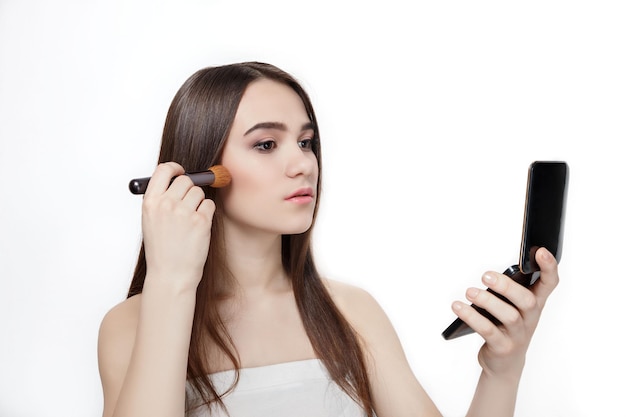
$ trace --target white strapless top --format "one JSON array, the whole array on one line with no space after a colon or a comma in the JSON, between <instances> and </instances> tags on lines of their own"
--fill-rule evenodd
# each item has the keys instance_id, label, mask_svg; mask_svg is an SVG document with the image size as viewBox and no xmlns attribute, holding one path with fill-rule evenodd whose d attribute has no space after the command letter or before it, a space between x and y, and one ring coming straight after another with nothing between
<instances>
[{"instance_id":1,"label":"white strapless top","mask_svg":"<svg viewBox=\"0 0 626 417\"><path fill-rule=\"evenodd\" d=\"M365 417L363 409L342 390L330 377L322 362L318 359L312 359L251 368L240 369L240 379L234 390L222 399L231 417ZM225 392L234 380L235 371L225 371L210 375L217 392ZM221 407L211 407L211 413L206 406L190 411L189 417L227 417Z\"/></svg>"}]
</instances>

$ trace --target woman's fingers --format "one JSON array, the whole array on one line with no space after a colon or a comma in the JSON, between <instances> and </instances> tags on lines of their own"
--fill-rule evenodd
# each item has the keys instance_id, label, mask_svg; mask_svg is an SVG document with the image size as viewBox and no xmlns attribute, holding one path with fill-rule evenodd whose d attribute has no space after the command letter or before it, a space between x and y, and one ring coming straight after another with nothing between
<instances>
[{"instance_id":1,"label":"woman's fingers","mask_svg":"<svg viewBox=\"0 0 626 417\"><path fill-rule=\"evenodd\" d=\"M210 199L204 199L200 204L198 207L197 212L202 215L204 215L206 220L207 220L211 223L208 224L212 224L212 222L213 217L216 207L214 201Z\"/></svg>"},{"instance_id":2,"label":"woman's fingers","mask_svg":"<svg viewBox=\"0 0 626 417\"><path fill-rule=\"evenodd\" d=\"M499 328L473 308L466 306L460 307L462 303L455 303L455 312L471 327L489 343L493 343L503 334L514 339L527 337L527 335L533 333L547 299L559 283L557 262L547 249L543 248L536 252L536 258L541 270L540 279L529 289L519 284L506 275L491 271L484 274L482 278L483 283L489 290L474 288L469 288L466 293L466 297L472 304L485 310L499 320L503 326ZM501 297L508 299L512 304L507 303Z\"/></svg>"},{"instance_id":3,"label":"woman's fingers","mask_svg":"<svg viewBox=\"0 0 626 417\"><path fill-rule=\"evenodd\" d=\"M515 307L507 303L490 291L473 288L469 288L465 296L475 305L489 312L495 317L507 328L511 328L520 325L522 317L519 310Z\"/></svg>"},{"instance_id":4,"label":"woman's fingers","mask_svg":"<svg viewBox=\"0 0 626 417\"><path fill-rule=\"evenodd\" d=\"M185 172L182 166L174 162L166 162L158 165L153 174L148 185L144 198L149 199L159 195L163 195L174 200L182 200L186 207L195 211L206 197L203 190L199 187L195 186L190 178L184 174Z\"/></svg>"},{"instance_id":5,"label":"woman's fingers","mask_svg":"<svg viewBox=\"0 0 626 417\"><path fill-rule=\"evenodd\" d=\"M184 173L184 169L180 164L173 162L166 162L158 165L149 181L144 197L144 198L148 198L153 195L160 195L166 192L170 186L171 179Z\"/></svg>"},{"instance_id":6,"label":"woman's fingers","mask_svg":"<svg viewBox=\"0 0 626 417\"><path fill-rule=\"evenodd\" d=\"M537 299L537 300L542 309L548 298L557 286L559 282L558 266L555 257L545 248L540 248L536 253L535 258L540 267L541 273L540 277L532 287L532 291Z\"/></svg>"},{"instance_id":7,"label":"woman's fingers","mask_svg":"<svg viewBox=\"0 0 626 417\"><path fill-rule=\"evenodd\" d=\"M453 309L456 315L462 320L478 334L490 344L496 344L500 343L504 340L505 336L500 329L487 318L474 308L469 305L459 301L453 303Z\"/></svg>"},{"instance_id":8,"label":"woman's fingers","mask_svg":"<svg viewBox=\"0 0 626 417\"><path fill-rule=\"evenodd\" d=\"M484 273L482 281L489 289L469 288L466 295L476 308L458 301L453 304L453 309L458 316L486 341L480 351L479 361L483 369L492 373L519 375L524 365L526 352L540 318L542 310L548 298L558 284L559 280L557 263L555 259L544 247L536 251L536 259L541 269L541 276L530 289L519 284L506 275L493 272ZM500 321L503 325L497 326L475 309L482 308ZM511 304L500 298L504 296Z\"/></svg>"},{"instance_id":9,"label":"woman's fingers","mask_svg":"<svg viewBox=\"0 0 626 417\"><path fill-rule=\"evenodd\" d=\"M209 248L213 215L215 210L214 202L206 198L204 191L199 186L194 186L192 180L183 174L184 168L175 162L159 164L150 180L144 198L142 212L142 227L146 257L149 269L156 276L166 277L162 282L173 284L180 288L194 288L201 279Z\"/></svg>"},{"instance_id":10,"label":"woman's fingers","mask_svg":"<svg viewBox=\"0 0 626 417\"><path fill-rule=\"evenodd\" d=\"M476 303L489 311L504 323L512 315L510 311L514 310L522 312L532 311L537 306L537 300L533 293L528 289L517 283L512 279L505 275L491 271L484 274L482 278L483 283L491 290L509 300L514 305L512 306L500 299L494 294L485 291Z\"/></svg>"},{"instance_id":11,"label":"woman's fingers","mask_svg":"<svg viewBox=\"0 0 626 417\"><path fill-rule=\"evenodd\" d=\"M482 290L473 302L487 310L505 324L514 324L516 320L513 316L513 309L518 311L522 318L529 318L533 328L547 300L558 284L559 280L557 263L555 259L547 249L541 248L536 253L536 258L541 270L541 276L530 289L517 283L506 275L493 272L488 272L483 275L483 283L491 290L509 300L513 305L504 304L497 296Z\"/></svg>"},{"instance_id":12,"label":"woman's fingers","mask_svg":"<svg viewBox=\"0 0 626 417\"><path fill-rule=\"evenodd\" d=\"M197 210L201 204L206 198L204 191L200 187L194 186L191 182L191 186L187 190L182 200L184 206L191 210Z\"/></svg>"}]
</instances>

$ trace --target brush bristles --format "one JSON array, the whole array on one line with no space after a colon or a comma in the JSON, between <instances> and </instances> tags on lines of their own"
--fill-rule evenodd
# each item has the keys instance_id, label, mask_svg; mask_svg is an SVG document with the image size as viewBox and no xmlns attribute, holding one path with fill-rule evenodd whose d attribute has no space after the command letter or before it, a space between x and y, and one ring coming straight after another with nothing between
<instances>
[{"instance_id":1,"label":"brush bristles","mask_svg":"<svg viewBox=\"0 0 626 417\"><path fill-rule=\"evenodd\" d=\"M227 169L223 166L219 165L216 165L209 168L210 171L213 172L215 178L213 184L212 182L211 187L215 188L219 188L224 187L230 184L231 180L231 176Z\"/></svg>"}]
</instances>

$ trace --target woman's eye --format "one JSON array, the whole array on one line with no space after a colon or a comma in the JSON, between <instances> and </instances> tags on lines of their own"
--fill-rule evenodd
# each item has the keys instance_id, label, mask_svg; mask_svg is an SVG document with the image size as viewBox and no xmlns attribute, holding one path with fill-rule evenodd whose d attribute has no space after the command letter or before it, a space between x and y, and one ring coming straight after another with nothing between
<instances>
[{"instance_id":1,"label":"woman's eye","mask_svg":"<svg viewBox=\"0 0 626 417\"><path fill-rule=\"evenodd\" d=\"M275 148L276 144L274 141L268 140L270 141L266 141L260 142L254 145L254 148L265 152L269 151Z\"/></svg>"},{"instance_id":2,"label":"woman's eye","mask_svg":"<svg viewBox=\"0 0 626 417\"><path fill-rule=\"evenodd\" d=\"M311 150L313 146L313 139L304 139L300 141L299 140L299 144L300 148L308 150Z\"/></svg>"}]
</instances>

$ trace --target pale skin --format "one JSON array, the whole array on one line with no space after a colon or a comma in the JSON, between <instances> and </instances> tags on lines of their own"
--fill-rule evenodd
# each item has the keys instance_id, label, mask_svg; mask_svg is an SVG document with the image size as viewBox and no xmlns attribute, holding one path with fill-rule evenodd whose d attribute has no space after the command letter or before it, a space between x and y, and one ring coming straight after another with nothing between
<instances>
[{"instance_id":1,"label":"pale skin","mask_svg":"<svg viewBox=\"0 0 626 417\"><path fill-rule=\"evenodd\" d=\"M223 194L227 261L237 281L231 296L219 306L238 351L243 368L316 358L299 316L290 283L283 270L280 252L281 234L302 233L311 226L318 173L316 158L309 146L313 131L301 100L288 86L267 80L260 80L252 83L245 91L224 150L222 163L231 173L233 181ZM170 162L157 166L144 198L142 217L142 227L148 267L143 292L118 304L104 318L100 329L98 355L104 398L103 417L184 417L186 368L196 291L207 254L215 205L183 175L168 187L170 179L185 172L180 165ZM540 249L535 256L541 268L541 278L530 290L493 271L483 274L482 284L507 297L517 308L510 306L483 289L469 288L466 294L468 302L454 301L452 310L486 341L478 354L482 372L467 416L494 417L512 416L527 349L547 299L559 281L556 261L546 249ZM363 339L376 413L380 417L432 417L441 415L414 375L391 323L375 299L363 289L331 280L324 280L340 310ZM469 302L483 307L501 320L504 326L497 327L470 307ZM224 357L210 364L213 372L229 369L233 366Z\"/></svg>"}]
</instances>

